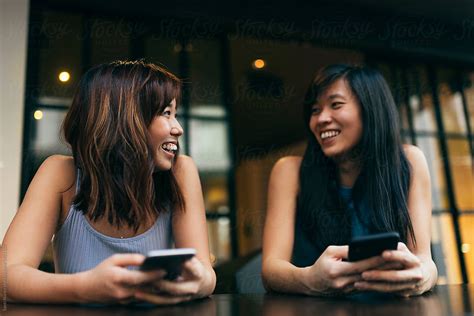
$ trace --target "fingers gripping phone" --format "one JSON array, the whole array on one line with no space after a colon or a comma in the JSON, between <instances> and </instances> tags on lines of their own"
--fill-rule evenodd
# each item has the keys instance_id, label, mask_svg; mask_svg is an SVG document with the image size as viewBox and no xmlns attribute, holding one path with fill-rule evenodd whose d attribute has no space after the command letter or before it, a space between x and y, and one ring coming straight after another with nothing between
<instances>
[{"instance_id":1,"label":"fingers gripping phone","mask_svg":"<svg viewBox=\"0 0 474 316\"><path fill-rule=\"evenodd\" d=\"M164 269L167 273L164 279L172 280L176 279L180 275L182 271L182 267L183 263L191 258L196 255L196 250L192 248L180 248L176 249L170 249L156 250L148 252L147 256L145 260L141 265L140 270L145 271L149 271L159 269Z\"/></svg>"},{"instance_id":2,"label":"fingers gripping phone","mask_svg":"<svg viewBox=\"0 0 474 316\"><path fill-rule=\"evenodd\" d=\"M385 250L396 250L400 239L398 232L386 232L388 233L383 233L364 236L353 238L349 245L349 261L356 261L360 260L365 259L379 255Z\"/></svg>"}]
</instances>

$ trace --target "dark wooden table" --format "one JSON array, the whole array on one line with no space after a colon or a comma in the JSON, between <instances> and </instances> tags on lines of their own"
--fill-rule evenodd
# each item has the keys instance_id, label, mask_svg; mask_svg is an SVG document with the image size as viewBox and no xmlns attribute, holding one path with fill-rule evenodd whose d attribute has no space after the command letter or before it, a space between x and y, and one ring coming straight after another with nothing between
<instances>
[{"instance_id":1,"label":"dark wooden table","mask_svg":"<svg viewBox=\"0 0 474 316\"><path fill-rule=\"evenodd\" d=\"M283 295L264 295L222 294L214 295L209 298L176 306L161 307L141 306L105 306L40 305L7 304L7 311L2 311L1 315L42 315L46 316L105 315L170 315L195 316L234 315L244 316L261 315L275 316L306 315L332 315L336 316L355 315L382 315L387 316L394 315L398 316L411 315L423 316L454 315L474 315L474 284L469 285L447 285L438 286L431 292L419 297L405 299L375 294L340 298L317 298L301 296Z\"/></svg>"}]
</instances>

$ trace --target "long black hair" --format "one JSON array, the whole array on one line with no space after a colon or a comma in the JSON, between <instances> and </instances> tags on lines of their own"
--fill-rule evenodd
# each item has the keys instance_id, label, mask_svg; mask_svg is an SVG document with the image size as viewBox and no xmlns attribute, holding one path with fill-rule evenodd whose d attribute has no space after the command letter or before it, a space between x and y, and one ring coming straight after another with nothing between
<instances>
[{"instance_id":1,"label":"long black hair","mask_svg":"<svg viewBox=\"0 0 474 316\"><path fill-rule=\"evenodd\" d=\"M323 238L326 244L337 243L344 234L336 228L350 227L350 220L345 211L346 205L339 196L338 190L339 184L337 165L333 160L325 156L319 144L309 129L312 107L324 91L337 80L344 79L357 99L361 110L363 129L361 140L352 151L351 155L360 165L360 173L353 187L352 196L356 212L360 212L360 206L363 199L368 209L369 226L372 232L396 231L400 234L402 241L406 242L409 234L414 243L415 239L413 228L408 211L407 202L411 173L409 163L405 155L399 132L398 113L390 90L383 76L376 70L364 66L332 65L319 70L307 91L304 102L304 116L310 133L308 145L300 169L300 190L297 203L300 220L306 233L314 240ZM325 237L321 230L326 230ZM333 226L327 224L333 222Z\"/></svg>"}]
</instances>

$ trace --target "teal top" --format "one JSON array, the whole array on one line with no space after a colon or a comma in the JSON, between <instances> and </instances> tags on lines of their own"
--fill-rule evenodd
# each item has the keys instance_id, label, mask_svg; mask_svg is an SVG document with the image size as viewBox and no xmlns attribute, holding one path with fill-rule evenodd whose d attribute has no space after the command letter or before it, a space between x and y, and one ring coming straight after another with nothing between
<instances>
[{"instance_id":1,"label":"teal top","mask_svg":"<svg viewBox=\"0 0 474 316\"><path fill-rule=\"evenodd\" d=\"M351 230L351 237L355 237L367 235L370 233L368 227L361 221L360 217L366 215L365 208L361 209L362 213L358 215L354 207L352 196L352 188L344 187L340 186L339 191L340 195L347 205L351 216L352 229ZM366 223L368 221L364 218Z\"/></svg>"},{"instance_id":2,"label":"teal top","mask_svg":"<svg viewBox=\"0 0 474 316\"><path fill-rule=\"evenodd\" d=\"M330 211L320 214L315 223L311 226L321 238L315 241L311 240L301 226L308 224L303 222L301 214L297 211L294 237L294 241L292 259L292 263L299 267L311 266L329 245L342 245L347 244L353 237L366 235L371 233L370 227L365 224L370 222L368 216L368 208L363 200L359 208L360 213L355 210L352 195L352 188L340 187L339 192L347 207L343 214L335 214Z\"/></svg>"}]
</instances>

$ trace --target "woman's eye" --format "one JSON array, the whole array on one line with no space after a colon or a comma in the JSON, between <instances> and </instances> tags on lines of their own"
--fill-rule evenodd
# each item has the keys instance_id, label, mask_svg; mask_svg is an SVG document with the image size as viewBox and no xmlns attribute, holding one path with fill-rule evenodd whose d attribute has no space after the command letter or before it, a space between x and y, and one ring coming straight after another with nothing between
<instances>
[{"instance_id":1,"label":"woman's eye","mask_svg":"<svg viewBox=\"0 0 474 316\"><path fill-rule=\"evenodd\" d=\"M333 104L332 102L332 107L335 108L341 107L340 106L344 103L340 102L334 102Z\"/></svg>"},{"instance_id":2,"label":"woman's eye","mask_svg":"<svg viewBox=\"0 0 474 316\"><path fill-rule=\"evenodd\" d=\"M312 108L311 110L311 114L319 114L320 113L320 109L318 108Z\"/></svg>"},{"instance_id":3,"label":"woman's eye","mask_svg":"<svg viewBox=\"0 0 474 316\"><path fill-rule=\"evenodd\" d=\"M171 111L169 110L165 110L167 111L163 111L162 115L166 116L170 116L171 115Z\"/></svg>"}]
</instances>

